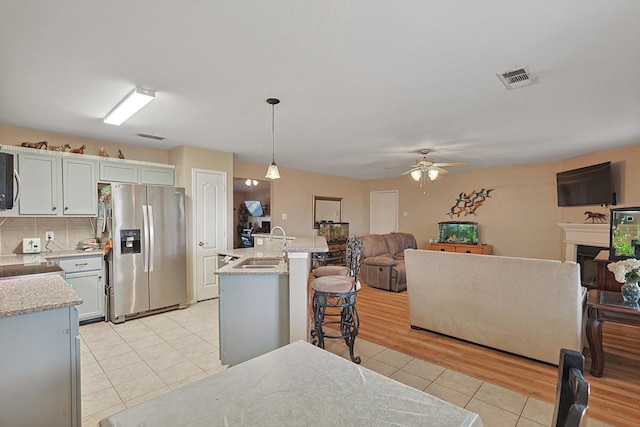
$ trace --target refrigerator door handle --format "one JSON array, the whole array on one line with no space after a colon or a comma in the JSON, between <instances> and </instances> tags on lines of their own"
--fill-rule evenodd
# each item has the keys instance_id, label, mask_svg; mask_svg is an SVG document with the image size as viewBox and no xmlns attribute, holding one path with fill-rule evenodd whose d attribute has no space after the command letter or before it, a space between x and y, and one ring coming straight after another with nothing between
<instances>
[{"instance_id":1,"label":"refrigerator door handle","mask_svg":"<svg viewBox=\"0 0 640 427\"><path fill-rule=\"evenodd\" d=\"M143 236L144 244L144 252L143 256L144 260L144 271L145 273L149 271L149 257L150 247L148 243L149 224L148 211L148 205L142 205L143 217L144 238Z\"/></svg>"},{"instance_id":2,"label":"refrigerator door handle","mask_svg":"<svg viewBox=\"0 0 640 427\"><path fill-rule=\"evenodd\" d=\"M149 243L148 247L149 259L149 270L151 273L154 269L154 249L155 243L154 220L153 209L152 205L148 205L148 217L149 225L148 223L149 237Z\"/></svg>"}]
</instances>

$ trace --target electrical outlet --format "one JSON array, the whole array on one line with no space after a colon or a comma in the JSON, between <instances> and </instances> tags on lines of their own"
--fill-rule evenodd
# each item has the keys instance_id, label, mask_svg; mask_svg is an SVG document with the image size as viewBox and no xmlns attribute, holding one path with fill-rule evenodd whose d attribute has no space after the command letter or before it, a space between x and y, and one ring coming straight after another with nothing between
<instances>
[{"instance_id":1,"label":"electrical outlet","mask_svg":"<svg viewBox=\"0 0 640 427\"><path fill-rule=\"evenodd\" d=\"M52 231L47 231L45 232L46 240L49 241L53 241L54 239L54 232Z\"/></svg>"}]
</instances>

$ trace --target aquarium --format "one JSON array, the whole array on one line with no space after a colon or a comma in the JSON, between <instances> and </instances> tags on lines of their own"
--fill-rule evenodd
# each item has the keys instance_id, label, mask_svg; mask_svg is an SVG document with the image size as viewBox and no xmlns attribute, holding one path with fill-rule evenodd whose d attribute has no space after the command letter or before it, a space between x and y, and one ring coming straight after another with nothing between
<instances>
[{"instance_id":1,"label":"aquarium","mask_svg":"<svg viewBox=\"0 0 640 427\"><path fill-rule=\"evenodd\" d=\"M438 243L445 243L468 244L479 245L479 238L478 225L476 222L458 221L449 221L447 222L442 222L438 223L439 234L438 239Z\"/></svg>"},{"instance_id":2,"label":"aquarium","mask_svg":"<svg viewBox=\"0 0 640 427\"><path fill-rule=\"evenodd\" d=\"M328 243L339 242L346 242L349 236L349 223L341 222L319 222L319 235L324 236Z\"/></svg>"},{"instance_id":3,"label":"aquarium","mask_svg":"<svg viewBox=\"0 0 640 427\"><path fill-rule=\"evenodd\" d=\"M636 258L640 259L640 207L626 207L628 208L611 209L610 232L610 241L609 260L619 260L629 258Z\"/></svg>"}]
</instances>

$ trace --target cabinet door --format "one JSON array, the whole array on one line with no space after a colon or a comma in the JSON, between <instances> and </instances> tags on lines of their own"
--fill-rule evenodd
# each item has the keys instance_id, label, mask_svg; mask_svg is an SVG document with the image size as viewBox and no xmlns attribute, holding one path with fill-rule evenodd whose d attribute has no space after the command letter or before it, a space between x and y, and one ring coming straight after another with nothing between
<instances>
[{"instance_id":1,"label":"cabinet door","mask_svg":"<svg viewBox=\"0 0 640 427\"><path fill-rule=\"evenodd\" d=\"M76 159L66 158L62 160L62 183L63 193L64 215L97 215L97 185L96 166L95 162L91 161Z\"/></svg>"},{"instance_id":2,"label":"cabinet door","mask_svg":"<svg viewBox=\"0 0 640 427\"><path fill-rule=\"evenodd\" d=\"M138 183L138 166L134 164L121 163L117 162L108 162L100 162L99 180L103 182L115 182Z\"/></svg>"},{"instance_id":3,"label":"cabinet door","mask_svg":"<svg viewBox=\"0 0 640 427\"><path fill-rule=\"evenodd\" d=\"M73 288L83 300L82 304L77 306L80 321L99 318L104 318L105 314L104 305L105 300L104 285L101 271L91 271L93 272L73 273L66 274L66 280Z\"/></svg>"},{"instance_id":4,"label":"cabinet door","mask_svg":"<svg viewBox=\"0 0 640 427\"><path fill-rule=\"evenodd\" d=\"M77 323L74 306L8 317L0 318L0 388L2 395L0 402L0 424L4 426L62 426L66 427L79 425L80 393L78 389L79 369L80 363L76 345Z\"/></svg>"},{"instance_id":5,"label":"cabinet door","mask_svg":"<svg viewBox=\"0 0 640 427\"><path fill-rule=\"evenodd\" d=\"M41 156L22 153L18 155L18 164L21 181L21 193L19 205L19 211L21 215L57 215L60 208L59 175L59 169L60 159L56 157L46 156Z\"/></svg>"},{"instance_id":6,"label":"cabinet door","mask_svg":"<svg viewBox=\"0 0 640 427\"><path fill-rule=\"evenodd\" d=\"M173 186L175 181L175 170L172 168L167 168L148 166L140 166L140 183L145 184Z\"/></svg>"}]
</instances>

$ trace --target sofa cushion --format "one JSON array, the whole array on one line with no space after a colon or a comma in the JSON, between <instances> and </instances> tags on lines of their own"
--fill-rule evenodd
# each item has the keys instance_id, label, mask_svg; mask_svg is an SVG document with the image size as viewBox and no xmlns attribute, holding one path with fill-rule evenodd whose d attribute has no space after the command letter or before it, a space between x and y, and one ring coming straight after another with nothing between
<instances>
[{"instance_id":1,"label":"sofa cushion","mask_svg":"<svg viewBox=\"0 0 640 427\"><path fill-rule=\"evenodd\" d=\"M417 249L417 246L415 238L412 234L408 233L396 232L391 233L383 235L388 247L390 252L394 259L399 260L404 260L404 249Z\"/></svg>"},{"instance_id":2,"label":"sofa cushion","mask_svg":"<svg viewBox=\"0 0 640 427\"><path fill-rule=\"evenodd\" d=\"M365 235L360 237L363 243L362 258L363 259L370 257L378 256L384 254L390 254L390 252L385 239L382 235L372 234L370 235Z\"/></svg>"},{"instance_id":3,"label":"sofa cushion","mask_svg":"<svg viewBox=\"0 0 640 427\"><path fill-rule=\"evenodd\" d=\"M369 257L363 260L362 263L367 265L382 266L394 266L398 263L391 256L387 254L388 255L383 255L379 256Z\"/></svg>"}]
</instances>

